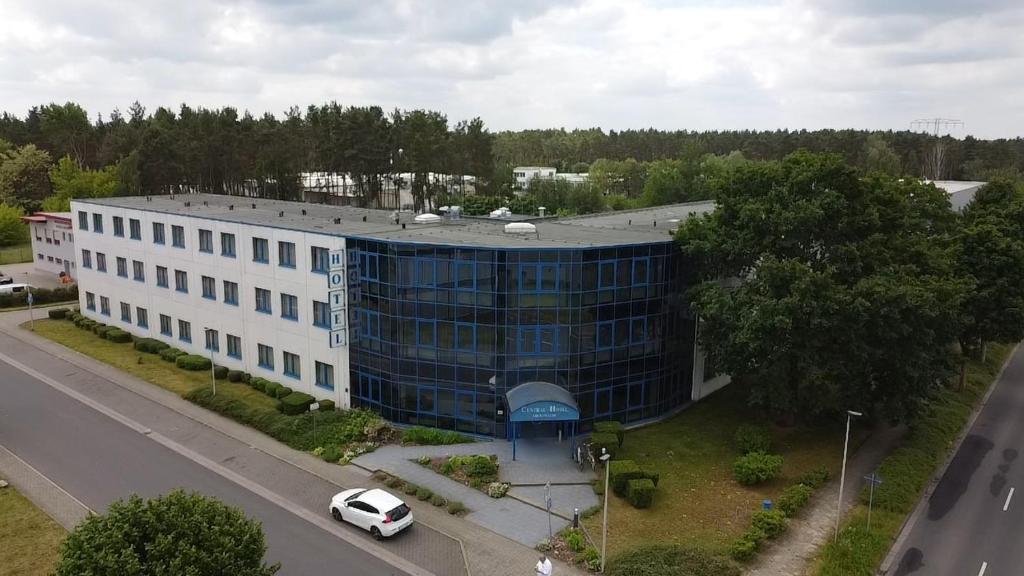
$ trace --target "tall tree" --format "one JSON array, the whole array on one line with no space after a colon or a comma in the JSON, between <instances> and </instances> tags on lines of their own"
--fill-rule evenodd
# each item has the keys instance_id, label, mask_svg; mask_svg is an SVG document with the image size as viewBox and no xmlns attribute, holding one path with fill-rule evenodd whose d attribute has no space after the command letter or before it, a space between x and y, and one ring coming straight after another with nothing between
<instances>
[{"instance_id":1,"label":"tall tree","mask_svg":"<svg viewBox=\"0 0 1024 576\"><path fill-rule=\"evenodd\" d=\"M76 103L68 102L62 105L50 104L42 107L40 111L41 122L40 127L42 135L44 139L43 146L55 157L71 156L80 166L84 166L88 160L93 128L89 121L87 112Z\"/></svg>"},{"instance_id":2,"label":"tall tree","mask_svg":"<svg viewBox=\"0 0 1024 576\"><path fill-rule=\"evenodd\" d=\"M44 198L50 194L51 187L48 176L51 159L48 153L39 149L33 144L28 144L16 149L10 149L5 153L0 155L0 202L19 205L29 212L35 211Z\"/></svg>"}]
</instances>

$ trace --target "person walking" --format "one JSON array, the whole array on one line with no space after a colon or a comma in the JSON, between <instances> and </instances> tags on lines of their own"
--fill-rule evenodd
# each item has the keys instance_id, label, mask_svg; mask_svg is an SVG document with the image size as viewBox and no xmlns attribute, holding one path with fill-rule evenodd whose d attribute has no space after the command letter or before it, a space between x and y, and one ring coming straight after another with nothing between
<instances>
[{"instance_id":1,"label":"person walking","mask_svg":"<svg viewBox=\"0 0 1024 576\"><path fill-rule=\"evenodd\" d=\"M547 558L545 554L541 554L535 568L535 572L536 576L551 576L553 568L551 561Z\"/></svg>"}]
</instances>

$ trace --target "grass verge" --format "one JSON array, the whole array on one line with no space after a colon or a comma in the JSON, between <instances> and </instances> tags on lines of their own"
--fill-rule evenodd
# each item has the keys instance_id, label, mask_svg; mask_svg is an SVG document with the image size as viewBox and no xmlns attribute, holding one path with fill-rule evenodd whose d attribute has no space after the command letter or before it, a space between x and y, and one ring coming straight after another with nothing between
<instances>
[{"instance_id":1,"label":"grass verge","mask_svg":"<svg viewBox=\"0 0 1024 576\"><path fill-rule=\"evenodd\" d=\"M746 405L747 389L738 383L729 386L668 420L626 433L623 445L616 454L615 459L630 459L661 474L651 508L635 509L623 498L609 497L609 556L654 544L674 544L728 556L730 544L749 529L752 515L766 498L777 500L785 488L797 482L804 474L824 465L835 475L838 471L842 453L843 423L813 427L802 425L786 428L772 427L772 452L783 456L785 461L780 475L773 480L754 486L741 486L733 477L733 462L739 454L733 440L739 425L761 422L758 413ZM590 534L601 534L601 519L599 515L583 522ZM865 433L858 431L855 439L859 444Z\"/></svg>"},{"instance_id":2,"label":"grass verge","mask_svg":"<svg viewBox=\"0 0 1024 576\"><path fill-rule=\"evenodd\" d=\"M22 244L0 248L0 265L33 262L31 242Z\"/></svg>"},{"instance_id":3,"label":"grass verge","mask_svg":"<svg viewBox=\"0 0 1024 576\"><path fill-rule=\"evenodd\" d=\"M66 534L64 528L35 506L11 486L0 490L0 576L42 576L51 574L57 562L60 545Z\"/></svg>"},{"instance_id":4,"label":"grass verge","mask_svg":"<svg viewBox=\"0 0 1024 576\"><path fill-rule=\"evenodd\" d=\"M987 361L969 361L967 385L963 393L954 387L942 389L932 401L927 411L914 423L905 439L881 464L878 472L886 481L875 490L870 530L866 527L867 505L867 491L861 493L861 501L850 513L844 523L837 543L829 542L820 552L809 572L817 576L872 576L885 557L908 515L912 512L935 471L948 457L956 439L979 401L986 393L1012 349L1010 345L990 345Z\"/></svg>"}]
</instances>

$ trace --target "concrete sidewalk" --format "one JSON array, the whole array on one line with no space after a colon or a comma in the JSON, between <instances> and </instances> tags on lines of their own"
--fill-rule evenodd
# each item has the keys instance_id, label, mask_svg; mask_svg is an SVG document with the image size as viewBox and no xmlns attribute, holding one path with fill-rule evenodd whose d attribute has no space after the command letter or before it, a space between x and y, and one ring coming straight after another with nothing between
<instances>
[{"instance_id":1,"label":"concrete sidewalk","mask_svg":"<svg viewBox=\"0 0 1024 576\"><path fill-rule=\"evenodd\" d=\"M353 466L343 467L327 463L309 454L294 450L259 432L190 403L174 394L24 330L18 326L29 319L26 311L0 314L0 351L26 365L123 414L131 414L132 418L263 486L268 489L315 509L321 509L331 494L344 488L370 484L365 471ZM390 551L439 575L466 573L493 576L518 576L531 570L536 560L535 550L426 504L413 500L410 504L422 528L395 542L386 543ZM583 574L570 566L558 566L559 574ZM366 550L373 550L379 544L367 539Z\"/></svg>"}]
</instances>

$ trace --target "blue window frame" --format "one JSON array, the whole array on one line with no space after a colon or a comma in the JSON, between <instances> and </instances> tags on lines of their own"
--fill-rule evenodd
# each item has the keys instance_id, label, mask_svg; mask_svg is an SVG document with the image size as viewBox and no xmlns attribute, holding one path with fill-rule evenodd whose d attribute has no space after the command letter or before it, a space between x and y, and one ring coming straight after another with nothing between
<instances>
[{"instance_id":1,"label":"blue window frame","mask_svg":"<svg viewBox=\"0 0 1024 576\"><path fill-rule=\"evenodd\" d=\"M332 365L316 361L315 364L315 386L333 391L334 389L334 369Z\"/></svg>"},{"instance_id":2,"label":"blue window frame","mask_svg":"<svg viewBox=\"0 0 1024 576\"><path fill-rule=\"evenodd\" d=\"M237 359L241 359L241 339L237 335L226 334L227 356Z\"/></svg>"},{"instance_id":3,"label":"blue window frame","mask_svg":"<svg viewBox=\"0 0 1024 576\"><path fill-rule=\"evenodd\" d=\"M209 351L215 352L219 352L219 334L217 330L207 329L203 332L205 332L205 349Z\"/></svg>"},{"instance_id":4,"label":"blue window frame","mask_svg":"<svg viewBox=\"0 0 1024 576\"><path fill-rule=\"evenodd\" d=\"M284 351L283 354L283 365L284 363L283 371L284 375L292 378L299 379L301 378L301 363L299 355Z\"/></svg>"},{"instance_id":5,"label":"blue window frame","mask_svg":"<svg viewBox=\"0 0 1024 576\"><path fill-rule=\"evenodd\" d=\"M519 266L519 288L521 292L554 292L558 290L559 283L558 263L521 263Z\"/></svg>"},{"instance_id":6,"label":"blue window frame","mask_svg":"<svg viewBox=\"0 0 1024 576\"><path fill-rule=\"evenodd\" d=\"M117 216L112 217L113 223L113 232L114 236L119 237L124 237L124 222L123 217Z\"/></svg>"},{"instance_id":7,"label":"blue window frame","mask_svg":"<svg viewBox=\"0 0 1024 576\"><path fill-rule=\"evenodd\" d=\"M167 288L169 287L168 276L168 271L166 267L162 266L156 266L156 283L158 287Z\"/></svg>"},{"instance_id":8,"label":"blue window frame","mask_svg":"<svg viewBox=\"0 0 1024 576\"><path fill-rule=\"evenodd\" d=\"M360 256L360 278L369 281L379 281L379 254L363 253Z\"/></svg>"},{"instance_id":9,"label":"blue window frame","mask_svg":"<svg viewBox=\"0 0 1024 576\"><path fill-rule=\"evenodd\" d=\"M121 257L117 257L116 260L117 276L126 278L128 277L127 266L127 262L126 258Z\"/></svg>"},{"instance_id":10,"label":"blue window frame","mask_svg":"<svg viewBox=\"0 0 1024 576\"><path fill-rule=\"evenodd\" d=\"M148 328L148 311L144 308L136 307L136 312L137 326L141 328Z\"/></svg>"},{"instance_id":11,"label":"blue window frame","mask_svg":"<svg viewBox=\"0 0 1024 576\"><path fill-rule=\"evenodd\" d=\"M176 291L184 293L188 293L188 287L187 272L179 270L175 270L176 287Z\"/></svg>"},{"instance_id":12,"label":"blue window frame","mask_svg":"<svg viewBox=\"0 0 1024 576\"><path fill-rule=\"evenodd\" d=\"M279 266L283 267L292 268L296 268L296 263L295 244L291 242L278 241L279 262Z\"/></svg>"},{"instance_id":13,"label":"blue window frame","mask_svg":"<svg viewBox=\"0 0 1024 576\"><path fill-rule=\"evenodd\" d=\"M377 404L381 403L381 378L362 373L358 373L358 377L356 381L355 395L365 401Z\"/></svg>"},{"instance_id":14,"label":"blue window frame","mask_svg":"<svg viewBox=\"0 0 1024 576\"><path fill-rule=\"evenodd\" d=\"M120 306L120 320L127 323L131 323L131 308L130 304L121 301Z\"/></svg>"},{"instance_id":15,"label":"blue window frame","mask_svg":"<svg viewBox=\"0 0 1024 576\"><path fill-rule=\"evenodd\" d=\"M417 329L416 342L418 346L423 346L434 347L436 344L436 322L433 320L417 320Z\"/></svg>"},{"instance_id":16,"label":"blue window frame","mask_svg":"<svg viewBox=\"0 0 1024 576\"><path fill-rule=\"evenodd\" d=\"M91 254L90 250L82 249L82 264L83 268L87 268L92 269L92 261Z\"/></svg>"},{"instance_id":17,"label":"blue window frame","mask_svg":"<svg viewBox=\"0 0 1024 576\"><path fill-rule=\"evenodd\" d=\"M272 347L261 344L258 344L258 366L268 370L274 370L274 352Z\"/></svg>"},{"instance_id":18,"label":"blue window frame","mask_svg":"<svg viewBox=\"0 0 1024 576\"><path fill-rule=\"evenodd\" d=\"M464 351L476 351L476 325L465 323L456 323L455 344L456 349Z\"/></svg>"},{"instance_id":19,"label":"blue window frame","mask_svg":"<svg viewBox=\"0 0 1024 576\"><path fill-rule=\"evenodd\" d=\"M145 282L145 267L143 262L137 260L133 260L133 280L140 282Z\"/></svg>"},{"instance_id":20,"label":"blue window frame","mask_svg":"<svg viewBox=\"0 0 1024 576\"><path fill-rule=\"evenodd\" d=\"M269 243L267 239L263 238L253 237L252 241L253 249L253 262L262 263L269 263Z\"/></svg>"},{"instance_id":21,"label":"blue window frame","mask_svg":"<svg viewBox=\"0 0 1024 576\"><path fill-rule=\"evenodd\" d=\"M95 294L91 292L86 292L86 304L87 310L95 311L96 307L95 300Z\"/></svg>"},{"instance_id":22,"label":"blue window frame","mask_svg":"<svg viewBox=\"0 0 1024 576\"><path fill-rule=\"evenodd\" d=\"M83 211L78 211L78 226L80 231L89 231L88 218L88 213Z\"/></svg>"},{"instance_id":23,"label":"blue window frame","mask_svg":"<svg viewBox=\"0 0 1024 576\"><path fill-rule=\"evenodd\" d=\"M558 349L558 344L557 340L558 332L557 327L553 326L521 326L519 329L518 348L518 352L525 355L536 354L547 354L556 353Z\"/></svg>"},{"instance_id":24,"label":"blue window frame","mask_svg":"<svg viewBox=\"0 0 1024 576\"><path fill-rule=\"evenodd\" d=\"M105 254L97 252L96 255L96 271L105 273L107 271L106 260Z\"/></svg>"},{"instance_id":25,"label":"blue window frame","mask_svg":"<svg viewBox=\"0 0 1024 576\"><path fill-rule=\"evenodd\" d=\"M417 404L418 412L425 414L436 414L436 408L437 404L436 399L437 391L435 387L429 386L417 386Z\"/></svg>"},{"instance_id":26,"label":"blue window frame","mask_svg":"<svg viewBox=\"0 0 1024 576\"><path fill-rule=\"evenodd\" d=\"M255 288L256 311L267 314L272 314L271 295L270 291L259 287Z\"/></svg>"},{"instance_id":27,"label":"blue window frame","mask_svg":"<svg viewBox=\"0 0 1024 576\"><path fill-rule=\"evenodd\" d=\"M649 282L649 273L650 263L648 257L641 257L633 260L632 279L632 286L638 286L647 285Z\"/></svg>"},{"instance_id":28,"label":"blue window frame","mask_svg":"<svg viewBox=\"0 0 1024 576\"><path fill-rule=\"evenodd\" d=\"M476 275L476 263L471 261L458 261L455 263L456 281L456 288L464 290L474 290L477 288Z\"/></svg>"},{"instance_id":29,"label":"blue window frame","mask_svg":"<svg viewBox=\"0 0 1024 576\"><path fill-rule=\"evenodd\" d=\"M169 316L164 314L159 314L160 328L160 333L166 336L173 337L172 328L172 320Z\"/></svg>"},{"instance_id":30,"label":"blue window frame","mask_svg":"<svg viewBox=\"0 0 1024 576\"><path fill-rule=\"evenodd\" d=\"M615 288L616 280L616 272L617 262L614 260L604 260L599 263L599 288L604 289Z\"/></svg>"},{"instance_id":31,"label":"blue window frame","mask_svg":"<svg viewBox=\"0 0 1024 576\"><path fill-rule=\"evenodd\" d=\"M222 233L220 234L221 244L221 255L225 257L236 258L236 250L235 235L231 233Z\"/></svg>"},{"instance_id":32,"label":"blue window frame","mask_svg":"<svg viewBox=\"0 0 1024 576\"><path fill-rule=\"evenodd\" d=\"M212 240L213 238L212 231L204 229L198 230L199 248L199 252L209 253L213 253Z\"/></svg>"},{"instance_id":33,"label":"blue window frame","mask_svg":"<svg viewBox=\"0 0 1024 576\"><path fill-rule=\"evenodd\" d=\"M612 387L606 387L604 388L595 389L594 411L595 417L606 416L612 413Z\"/></svg>"},{"instance_id":34,"label":"blue window frame","mask_svg":"<svg viewBox=\"0 0 1024 576\"><path fill-rule=\"evenodd\" d=\"M475 420L476 416L476 394L469 391L461 391L457 390L455 396L455 415L457 419L464 420Z\"/></svg>"},{"instance_id":35,"label":"blue window frame","mask_svg":"<svg viewBox=\"0 0 1024 576\"><path fill-rule=\"evenodd\" d=\"M600 350L609 349L614 347L614 321L606 321L597 323L596 338L596 344L595 349Z\"/></svg>"},{"instance_id":36,"label":"blue window frame","mask_svg":"<svg viewBox=\"0 0 1024 576\"><path fill-rule=\"evenodd\" d=\"M362 313L359 329L361 337L380 340L380 316L378 312L365 310Z\"/></svg>"},{"instance_id":37,"label":"blue window frame","mask_svg":"<svg viewBox=\"0 0 1024 576\"><path fill-rule=\"evenodd\" d=\"M224 303L230 305L238 306L238 284L234 282L225 280L223 283L224 289Z\"/></svg>"},{"instance_id":38,"label":"blue window frame","mask_svg":"<svg viewBox=\"0 0 1024 576\"><path fill-rule=\"evenodd\" d=\"M162 245L165 244L165 228L163 223L153 222L152 225L153 239L153 243Z\"/></svg>"},{"instance_id":39,"label":"blue window frame","mask_svg":"<svg viewBox=\"0 0 1024 576\"><path fill-rule=\"evenodd\" d=\"M202 293L202 297L207 299L216 300L216 283L214 278L207 276L202 276L201 279Z\"/></svg>"},{"instance_id":40,"label":"blue window frame","mask_svg":"<svg viewBox=\"0 0 1024 576\"><path fill-rule=\"evenodd\" d=\"M283 293L280 294L281 304L281 317L285 319L296 321L298 320L298 301L296 296Z\"/></svg>"},{"instance_id":41,"label":"blue window frame","mask_svg":"<svg viewBox=\"0 0 1024 576\"><path fill-rule=\"evenodd\" d=\"M101 295L100 300L100 313L106 316L110 316L110 311L109 298Z\"/></svg>"},{"instance_id":42,"label":"blue window frame","mask_svg":"<svg viewBox=\"0 0 1024 576\"><path fill-rule=\"evenodd\" d=\"M141 240L141 222L137 219L129 219L129 230L130 238L134 240Z\"/></svg>"},{"instance_id":43,"label":"blue window frame","mask_svg":"<svg viewBox=\"0 0 1024 576\"><path fill-rule=\"evenodd\" d=\"M632 344L640 344L646 341L647 327L647 319L644 317L636 317L631 319L630 342Z\"/></svg>"},{"instance_id":44,"label":"blue window frame","mask_svg":"<svg viewBox=\"0 0 1024 576\"><path fill-rule=\"evenodd\" d=\"M311 272L326 274L329 269L329 251L327 248L312 246L311 249Z\"/></svg>"},{"instance_id":45,"label":"blue window frame","mask_svg":"<svg viewBox=\"0 0 1024 576\"><path fill-rule=\"evenodd\" d=\"M172 231L172 246L178 248L185 248L185 239L184 230L183 226L177 225L172 225L171 229Z\"/></svg>"},{"instance_id":46,"label":"blue window frame","mask_svg":"<svg viewBox=\"0 0 1024 576\"><path fill-rule=\"evenodd\" d=\"M191 343L191 326L189 322L179 319L178 324L179 335L178 339L184 342Z\"/></svg>"},{"instance_id":47,"label":"blue window frame","mask_svg":"<svg viewBox=\"0 0 1024 576\"><path fill-rule=\"evenodd\" d=\"M103 234L103 223L102 214L94 213L93 216L93 232Z\"/></svg>"},{"instance_id":48,"label":"blue window frame","mask_svg":"<svg viewBox=\"0 0 1024 576\"><path fill-rule=\"evenodd\" d=\"M432 287L436 285L436 263L434 259L428 258L418 258L415 259L416 273L416 285L424 287Z\"/></svg>"},{"instance_id":49,"label":"blue window frame","mask_svg":"<svg viewBox=\"0 0 1024 576\"><path fill-rule=\"evenodd\" d=\"M331 322L331 312L328 302L313 301L313 326L321 328L330 328Z\"/></svg>"}]
</instances>

